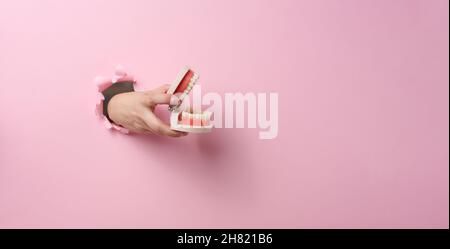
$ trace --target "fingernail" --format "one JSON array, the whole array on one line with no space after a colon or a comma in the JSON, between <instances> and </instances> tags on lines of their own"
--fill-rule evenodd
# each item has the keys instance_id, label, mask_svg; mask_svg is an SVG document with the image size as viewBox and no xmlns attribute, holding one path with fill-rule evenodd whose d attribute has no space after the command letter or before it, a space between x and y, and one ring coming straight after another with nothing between
<instances>
[{"instance_id":1,"label":"fingernail","mask_svg":"<svg viewBox=\"0 0 450 249\"><path fill-rule=\"evenodd\" d=\"M171 106L175 106L179 104L180 104L180 100L177 96L173 95L172 95L170 100L170 104Z\"/></svg>"}]
</instances>

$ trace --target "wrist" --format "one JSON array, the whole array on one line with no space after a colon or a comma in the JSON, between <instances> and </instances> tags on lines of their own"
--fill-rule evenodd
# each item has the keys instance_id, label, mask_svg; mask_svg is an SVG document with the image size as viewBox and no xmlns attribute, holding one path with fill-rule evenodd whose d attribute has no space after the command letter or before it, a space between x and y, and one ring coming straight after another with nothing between
<instances>
[{"instance_id":1,"label":"wrist","mask_svg":"<svg viewBox=\"0 0 450 249\"><path fill-rule=\"evenodd\" d=\"M119 131L123 133L128 133L128 130L114 122L109 116L109 110L108 112L109 102L117 95L127 92L133 92L136 82L133 76L128 75L121 67L117 65L115 73L112 78L107 78L100 76L96 77L94 81L97 86L98 95L98 99L95 110L97 116L104 124L106 128ZM119 108L111 108L111 114L118 113L118 112L114 110Z\"/></svg>"},{"instance_id":2,"label":"wrist","mask_svg":"<svg viewBox=\"0 0 450 249\"><path fill-rule=\"evenodd\" d=\"M109 100L109 101L106 107L107 117L110 121L110 122L120 125L119 119L118 118L120 110L120 100L123 95L125 95L125 93L120 93L115 95Z\"/></svg>"}]
</instances>

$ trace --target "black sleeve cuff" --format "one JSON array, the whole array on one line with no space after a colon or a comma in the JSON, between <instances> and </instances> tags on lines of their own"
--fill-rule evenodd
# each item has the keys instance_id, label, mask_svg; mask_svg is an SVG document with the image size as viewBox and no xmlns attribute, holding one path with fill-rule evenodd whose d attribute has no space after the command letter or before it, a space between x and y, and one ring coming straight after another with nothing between
<instances>
[{"instance_id":1,"label":"black sleeve cuff","mask_svg":"<svg viewBox=\"0 0 450 249\"><path fill-rule=\"evenodd\" d=\"M109 87L102 91L103 97L104 95L103 108L103 113L106 118L112 123L114 123L110 118L108 114L108 105L110 100L116 95L122 93L130 92L134 92L134 82L128 81L124 82L118 82L113 84Z\"/></svg>"}]
</instances>

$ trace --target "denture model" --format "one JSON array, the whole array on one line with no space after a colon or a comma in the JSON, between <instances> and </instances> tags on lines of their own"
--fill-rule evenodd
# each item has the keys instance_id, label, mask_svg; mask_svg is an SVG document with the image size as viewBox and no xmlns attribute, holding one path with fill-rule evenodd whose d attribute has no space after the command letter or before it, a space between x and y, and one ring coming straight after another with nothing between
<instances>
[{"instance_id":1,"label":"denture model","mask_svg":"<svg viewBox=\"0 0 450 249\"><path fill-rule=\"evenodd\" d=\"M171 112L170 119L170 123L171 129L179 131L194 133L206 133L212 131L213 126L210 122L211 117L212 113L208 111L200 113L193 113L192 109L184 108L183 107L182 103L185 98L189 96L189 94L197 82L199 78L198 74L188 67L184 67L176 79L171 85L167 93L177 95L181 101L179 105L170 107L168 108Z\"/></svg>"}]
</instances>

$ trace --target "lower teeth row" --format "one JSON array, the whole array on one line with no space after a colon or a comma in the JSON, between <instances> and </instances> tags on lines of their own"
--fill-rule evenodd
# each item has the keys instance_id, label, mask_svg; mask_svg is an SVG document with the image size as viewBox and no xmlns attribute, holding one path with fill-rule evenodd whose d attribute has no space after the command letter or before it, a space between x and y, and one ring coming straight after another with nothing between
<instances>
[{"instance_id":1,"label":"lower teeth row","mask_svg":"<svg viewBox=\"0 0 450 249\"><path fill-rule=\"evenodd\" d=\"M182 119L198 119L209 120L212 114L211 112L205 112L201 114L192 113L186 112L182 112Z\"/></svg>"}]
</instances>

